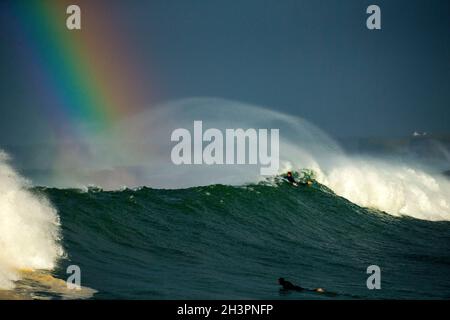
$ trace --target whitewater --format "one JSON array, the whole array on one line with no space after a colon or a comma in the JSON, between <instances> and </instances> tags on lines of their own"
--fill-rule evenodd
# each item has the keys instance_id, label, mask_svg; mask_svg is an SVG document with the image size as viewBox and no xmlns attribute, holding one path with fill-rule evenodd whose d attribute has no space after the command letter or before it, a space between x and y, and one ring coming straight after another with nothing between
<instances>
[{"instance_id":1,"label":"whitewater","mask_svg":"<svg viewBox=\"0 0 450 320\"><path fill-rule=\"evenodd\" d=\"M0 152L0 289L14 290L26 271L46 272L60 279L66 279L65 266L82 261L89 286L99 290L98 298L206 298L274 298L272 281L288 269L292 278L301 273L315 287L314 279L322 279L344 298L351 298L358 279L353 276L342 277L342 272L351 272L379 260L392 267L400 280L392 280L393 290L385 292L387 296L420 298L439 287L436 297L446 297L450 284L447 274L450 212L450 181L433 168L399 160L348 154L322 130L305 120L256 106L219 99L194 98L170 103L123 121L107 132L96 133L75 142L83 147L67 151L52 161L52 184L39 188L20 175L6 153ZM186 127L201 118L209 127L226 128L231 124L238 128L280 128L280 177L288 170L300 172L308 168L316 182L312 189L293 188L280 180L262 176L257 168L246 166L175 166L169 161L171 132L175 128ZM410 286L398 265L411 264L411 272L423 280L422 291ZM441 272L432 283L418 275L429 267ZM241 282L258 287L262 280L261 294L254 296L250 288L241 288ZM299 266L289 257L290 253L304 261ZM174 283L181 284L185 292L172 291ZM203 278L196 275L199 269L210 270ZM245 268L244 274L235 274L237 266ZM262 274L246 278L253 269ZM359 288L359 297L365 297L365 288ZM129 292L130 287L140 288L140 293ZM220 278L228 278L230 283L220 283ZM104 269L111 276L105 277L100 274ZM221 288L222 292L211 291L212 287ZM180 277L186 273L193 278ZM59 148L68 141L60 141ZM87 188L91 184L101 188Z\"/></svg>"},{"instance_id":2,"label":"whitewater","mask_svg":"<svg viewBox=\"0 0 450 320\"><path fill-rule=\"evenodd\" d=\"M18 174L9 163L9 158L4 152L0 152L0 271L0 289L8 289L14 286L13 281L19 280L19 270L33 270L37 269L52 270L55 266L57 261L63 254L63 250L59 243L60 237L60 226L59 217L56 210L46 198L41 195L37 195L30 190L30 183Z\"/></svg>"}]
</instances>

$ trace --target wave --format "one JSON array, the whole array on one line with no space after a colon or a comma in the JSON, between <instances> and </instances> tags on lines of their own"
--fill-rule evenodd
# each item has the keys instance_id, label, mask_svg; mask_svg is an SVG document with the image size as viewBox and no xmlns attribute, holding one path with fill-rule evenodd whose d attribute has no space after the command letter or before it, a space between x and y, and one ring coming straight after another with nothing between
<instances>
[{"instance_id":1,"label":"wave","mask_svg":"<svg viewBox=\"0 0 450 320\"><path fill-rule=\"evenodd\" d=\"M360 163L354 165L364 171L357 173L346 171L343 160L339 170L326 176L321 171L305 170L295 174L297 179L317 179L312 186L293 187L278 175L265 181L238 186L214 185L177 189L156 189L145 187L108 191L92 186L81 189L62 189L47 187L33 187L13 170L3 154L0 169L0 242L1 246L0 265L2 286L14 294L31 290L44 298L89 298L98 290L94 298L170 299L187 298L279 298L275 280L282 275L307 287L321 286L338 298L370 297L360 275L365 273L365 268L373 263L388 264L395 283L390 283L390 290L381 292L379 297L410 298L430 297L443 298L443 287L450 286L446 277L417 277L413 284L403 266L415 273L448 265L448 224L400 218L361 207L339 196L319 181L328 178L327 184L332 186L348 174L348 186L368 178L372 174ZM78 297L65 288L65 266L75 263L83 268L83 286L90 286ZM432 179L396 168L392 173L387 169L385 179L396 172L410 175L431 189L436 188ZM51 270L54 277L39 270ZM29 274L29 268L38 271Z\"/></svg>"},{"instance_id":2,"label":"wave","mask_svg":"<svg viewBox=\"0 0 450 320\"><path fill-rule=\"evenodd\" d=\"M60 243L60 221L56 210L44 196L35 193L29 189L30 183L16 172L9 163L9 158L5 153L0 151L0 289L9 289L14 287L14 281L20 280L22 270L51 270L55 268L58 258L62 257L64 253Z\"/></svg>"},{"instance_id":3,"label":"wave","mask_svg":"<svg viewBox=\"0 0 450 320\"><path fill-rule=\"evenodd\" d=\"M96 188L77 190L50 188L35 188L36 192L45 194L59 210L63 227L65 249L70 255L70 261L62 261L63 265L75 263L82 265L85 284L99 291L95 298L169 299L259 298L268 299L279 298L276 278L283 277L308 288L321 287L336 294L337 298L373 297L396 298L445 297L450 286L449 280L444 271L449 266L448 246L450 242L447 222L432 222L389 215L379 211L363 208L339 196L319 182L310 186L293 187L280 177L272 177L269 181L241 186L214 185L181 189L154 189L146 187L113 191L106 191ZM385 284L385 289L375 293L367 290L365 283L366 267L373 264L389 269L389 278ZM436 270L436 276L431 278L422 270ZM292 298L301 298L305 296L292 294ZM415 274L415 282L410 281L411 274Z\"/></svg>"},{"instance_id":4,"label":"wave","mask_svg":"<svg viewBox=\"0 0 450 320\"><path fill-rule=\"evenodd\" d=\"M409 216L420 219L435 221L450 221L450 181L441 174L435 174L413 166L380 159L352 157L337 159L333 166L323 173L319 167L319 181L333 190L336 194L345 198L362 207L374 208L396 216Z\"/></svg>"},{"instance_id":5,"label":"wave","mask_svg":"<svg viewBox=\"0 0 450 320\"><path fill-rule=\"evenodd\" d=\"M300 170L307 167L317 172L317 181L332 189L336 193L361 206L379 209L396 216L405 215L428 220L450 220L449 181L432 171L413 163L406 164L402 160L366 158L346 154L340 145L319 128L304 119L288 115L258 106L216 98L191 98L165 103L123 120L102 132L86 134L80 141L59 141L60 155L51 160L51 185L64 188L98 185L106 190L115 190L126 186L131 187L146 186L154 188L184 188L216 184L239 185L258 182L264 179L260 174L257 166L239 165L189 165L175 166L169 157L173 144L170 140L171 132L177 128L191 128L194 120L202 120L205 128L280 128L280 169L278 174L283 174L288 170Z\"/></svg>"},{"instance_id":6,"label":"wave","mask_svg":"<svg viewBox=\"0 0 450 320\"><path fill-rule=\"evenodd\" d=\"M349 275L356 274L352 265L390 259L393 255L400 265L418 265L418 270L448 264L448 224L415 220L450 221L450 180L418 164L388 159L347 155L338 144L320 129L303 119L244 104L214 99L188 99L129 119L101 135L87 137L83 148L62 148L64 157L54 160L52 180L59 182L48 187L34 187L14 169L7 155L0 151L0 289L11 289L24 281L32 284L45 278L45 286L66 296L63 281L48 276L45 270L65 278L62 265L69 263L65 251L75 263L83 262L83 272L89 276L88 285L100 290L99 297L143 298L154 297L206 298L208 292L218 298L254 297L251 291L233 290L250 281L253 287L263 288L267 294L257 297L272 298L270 286L259 285L288 271L292 277L301 272L312 287L319 284L309 280L325 276L310 266L324 266L330 269L337 265L336 278L344 271ZM171 154L169 138L172 128L188 127L196 119L203 119L209 127L226 128L231 125L246 128L281 128L279 175L266 179L247 166L187 166L174 168L165 155ZM236 280L234 287L227 282L221 288L223 296L211 291L211 282L200 288L198 283L184 278L184 274L191 272L193 277L205 267L209 270L209 274ZM298 172L297 178L310 178L316 181L313 187L293 188L281 178L287 170ZM165 289L161 274L167 275L171 284ZM108 283L98 274L99 270L108 272ZM123 293L135 286L144 293ZM87 288L83 297L93 296L94 290ZM246 269L244 277L236 273L243 265ZM186 291L170 290L181 283ZM292 253L301 259L300 265L291 257ZM397 253L392 243L402 245ZM396 219L406 215L417 219ZM330 282L319 285L327 287L334 284ZM401 269L397 275L400 279L404 273ZM410 258L404 252L415 252Z\"/></svg>"}]
</instances>

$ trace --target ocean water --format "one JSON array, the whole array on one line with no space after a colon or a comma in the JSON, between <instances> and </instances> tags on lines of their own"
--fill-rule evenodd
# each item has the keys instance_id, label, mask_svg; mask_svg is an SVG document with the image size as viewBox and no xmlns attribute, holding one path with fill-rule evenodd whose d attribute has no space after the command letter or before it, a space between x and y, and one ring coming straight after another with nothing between
<instances>
[{"instance_id":1,"label":"ocean water","mask_svg":"<svg viewBox=\"0 0 450 320\"><path fill-rule=\"evenodd\" d=\"M274 184L262 183L238 187L218 185L175 190L160 190L148 188L114 191L41 188L34 188L29 192L38 198L45 196L58 212L60 219L60 244L64 251L50 274L57 279L67 279L66 267L74 264L80 266L82 285L97 291L89 298L98 299L387 299L450 299L450 223L420 220L408 217L395 217L379 211L362 208L337 195L318 183L311 187L294 187L281 180ZM281 291L276 280L281 277L308 288L322 287L330 294L322 294L297 292L287 293ZM33 283L10 290L16 293L31 292L34 298L61 298L61 293L36 287ZM381 269L381 290L368 290L366 286L366 270L369 265L378 265Z\"/></svg>"},{"instance_id":2,"label":"ocean water","mask_svg":"<svg viewBox=\"0 0 450 320\"><path fill-rule=\"evenodd\" d=\"M176 189L142 187L133 189L107 190L94 187L78 189L37 187L22 177L5 154L0 152L0 298L15 299L318 299L450 299L450 209L448 199L449 182L447 178L409 167L364 160L346 160L327 171L302 170L294 173L297 179L313 179L314 185L294 187L279 176L248 184L232 185L217 184ZM326 294L281 291L277 281L280 276L305 288L325 288ZM367 267L377 265L381 270L381 290L367 290ZM67 289L68 268L75 265L81 272L81 290Z\"/></svg>"}]
</instances>

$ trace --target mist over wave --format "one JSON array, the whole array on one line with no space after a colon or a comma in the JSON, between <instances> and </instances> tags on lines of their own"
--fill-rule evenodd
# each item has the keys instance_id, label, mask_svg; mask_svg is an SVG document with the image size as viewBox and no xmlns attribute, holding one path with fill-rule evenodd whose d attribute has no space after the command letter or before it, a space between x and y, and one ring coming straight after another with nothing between
<instances>
[{"instance_id":1,"label":"mist over wave","mask_svg":"<svg viewBox=\"0 0 450 320\"><path fill-rule=\"evenodd\" d=\"M175 189L214 184L238 185L257 182L265 179L260 174L258 165L174 165L170 159L171 149L176 143L170 141L171 133L178 128L185 128L192 131L195 119L203 121L203 132L208 128L216 128L221 130L241 128L268 129L275 128L280 130L280 163L279 174L283 174L288 170L312 169L316 172L317 180L332 189L336 194L344 197L361 206L375 208L394 215L409 215L417 218L431 220L450 220L450 183L447 179L412 162L406 163L400 160L356 156L345 154L340 145L320 129L302 118L288 115L261 107L228 100L212 98L191 98L166 103L124 120L105 131L85 136L72 141L62 140L58 144L59 156L51 161L51 185L59 187L82 187L94 185L109 189L144 186Z\"/></svg>"},{"instance_id":2,"label":"mist over wave","mask_svg":"<svg viewBox=\"0 0 450 320\"><path fill-rule=\"evenodd\" d=\"M191 98L168 103L152 108L131 118L126 119L98 135L91 135L78 142L81 146L76 148L65 148L63 154L54 164L54 173L60 186L84 186L92 184L108 189L116 189L122 187L148 186L158 188L182 188L219 183L233 185L255 182L261 180L259 165L174 165L170 157L172 149L176 143L170 140L172 132L180 127L193 131L193 122L200 119L203 123L203 132L209 128L216 128L223 132L227 129L280 129L280 147L281 167L289 166L292 158L305 166L315 163L315 159L330 152L341 153L339 146L322 131L305 120L256 106L221 99L207 98ZM208 145L204 141L203 146Z\"/></svg>"},{"instance_id":3,"label":"mist over wave","mask_svg":"<svg viewBox=\"0 0 450 320\"><path fill-rule=\"evenodd\" d=\"M38 195L29 190L29 182L23 178L10 166L8 156L0 150L0 289L9 289L15 286L13 281L20 279L19 271L23 269L30 270L52 270L55 266L57 259L63 255L63 251L59 243L60 238L59 219L56 211L46 198Z\"/></svg>"}]
</instances>

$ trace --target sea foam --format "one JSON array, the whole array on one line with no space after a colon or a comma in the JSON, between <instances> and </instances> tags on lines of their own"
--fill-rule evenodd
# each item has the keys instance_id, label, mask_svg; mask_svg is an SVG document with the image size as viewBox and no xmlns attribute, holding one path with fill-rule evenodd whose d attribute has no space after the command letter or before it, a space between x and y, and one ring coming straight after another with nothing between
<instances>
[{"instance_id":1,"label":"sea foam","mask_svg":"<svg viewBox=\"0 0 450 320\"><path fill-rule=\"evenodd\" d=\"M348 156L342 159L337 159L333 166L323 172L318 168L318 181L330 188L337 194L361 206L380 210L395 216L409 216L420 219L435 221L450 221L450 182L443 176L431 173L423 169L391 160L355 157Z\"/></svg>"},{"instance_id":2,"label":"sea foam","mask_svg":"<svg viewBox=\"0 0 450 320\"><path fill-rule=\"evenodd\" d=\"M14 281L20 279L20 270L50 270L54 268L58 258L64 254L59 242L60 234L60 224L57 212L46 198L37 195L28 189L30 183L16 172L9 163L9 159L6 153L0 151L0 289L10 289L14 287Z\"/></svg>"}]
</instances>

